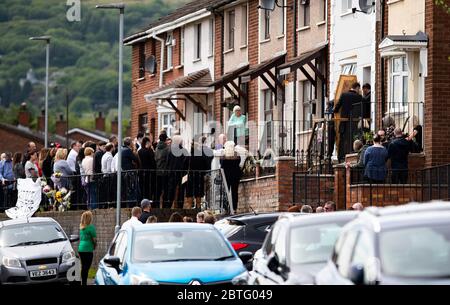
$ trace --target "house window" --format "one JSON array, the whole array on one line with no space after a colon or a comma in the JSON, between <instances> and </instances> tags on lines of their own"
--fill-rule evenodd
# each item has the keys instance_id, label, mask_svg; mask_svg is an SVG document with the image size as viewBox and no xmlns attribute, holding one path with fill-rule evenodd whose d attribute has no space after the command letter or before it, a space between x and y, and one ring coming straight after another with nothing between
<instances>
[{"instance_id":1,"label":"house window","mask_svg":"<svg viewBox=\"0 0 450 305\"><path fill-rule=\"evenodd\" d=\"M341 13L343 14L347 13L352 10L353 5L352 4L352 0L341 0L342 2Z\"/></svg>"},{"instance_id":2,"label":"house window","mask_svg":"<svg viewBox=\"0 0 450 305\"><path fill-rule=\"evenodd\" d=\"M247 31L248 27L247 20L247 5L243 5L245 6L242 6L241 15L241 46L246 46L247 44Z\"/></svg>"},{"instance_id":3,"label":"house window","mask_svg":"<svg viewBox=\"0 0 450 305\"><path fill-rule=\"evenodd\" d=\"M202 36L201 29L201 23L200 23L195 26L195 46L194 53L195 51L194 58L196 60L202 59L201 58L201 34Z\"/></svg>"},{"instance_id":4,"label":"house window","mask_svg":"<svg viewBox=\"0 0 450 305\"><path fill-rule=\"evenodd\" d=\"M145 43L141 43L139 46L139 78L143 78L145 75Z\"/></svg>"},{"instance_id":5,"label":"house window","mask_svg":"<svg viewBox=\"0 0 450 305\"><path fill-rule=\"evenodd\" d=\"M175 121L176 123L175 117L175 113L163 113L161 114L160 115L160 130L166 130L167 134L167 135L170 139L173 135L175 127Z\"/></svg>"},{"instance_id":6,"label":"house window","mask_svg":"<svg viewBox=\"0 0 450 305\"><path fill-rule=\"evenodd\" d=\"M146 113L139 115L139 131L145 133L143 134L148 134L148 114Z\"/></svg>"},{"instance_id":7,"label":"house window","mask_svg":"<svg viewBox=\"0 0 450 305\"><path fill-rule=\"evenodd\" d=\"M273 95L271 89L267 89L262 92L263 97L264 109L264 121L265 127L266 143L266 147L270 147L272 145L270 145L272 141L272 131L273 109Z\"/></svg>"},{"instance_id":8,"label":"house window","mask_svg":"<svg viewBox=\"0 0 450 305\"><path fill-rule=\"evenodd\" d=\"M325 21L327 16L327 0L320 0L320 11L321 21Z\"/></svg>"},{"instance_id":9,"label":"house window","mask_svg":"<svg viewBox=\"0 0 450 305\"><path fill-rule=\"evenodd\" d=\"M227 44L228 50L234 49L234 42L235 36L234 38L235 32L235 11L233 10L229 11L228 12L228 18L227 22L228 28L228 39Z\"/></svg>"},{"instance_id":10,"label":"house window","mask_svg":"<svg viewBox=\"0 0 450 305\"><path fill-rule=\"evenodd\" d=\"M282 8L279 8L280 14L280 35L284 35L285 33L285 11L284 7L280 7ZM281 6L285 6L285 0L281 0Z\"/></svg>"},{"instance_id":11,"label":"house window","mask_svg":"<svg viewBox=\"0 0 450 305\"><path fill-rule=\"evenodd\" d=\"M310 5L309 0L299 0L300 5L299 6L299 26L300 28L305 27L310 25Z\"/></svg>"},{"instance_id":12,"label":"house window","mask_svg":"<svg viewBox=\"0 0 450 305\"><path fill-rule=\"evenodd\" d=\"M351 63L343 65L342 64L342 69L341 74L344 75L355 75L356 71L356 63Z\"/></svg>"},{"instance_id":13,"label":"house window","mask_svg":"<svg viewBox=\"0 0 450 305\"><path fill-rule=\"evenodd\" d=\"M171 32L167 34L165 45L166 45L166 70L171 69L173 66L173 33Z\"/></svg>"},{"instance_id":14,"label":"house window","mask_svg":"<svg viewBox=\"0 0 450 305\"><path fill-rule=\"evenodd\" d=\"M214 19L210 18L212 19L209 19L209 41L208 56L213 56L214 48Z\"/></svg>"},{"instance_id":15,"label":"house window","mask_svg":"<svg viewBox=\"0 0 450 305\"><path fill-rule=\"evenodd\" d=\"M270 11L268 10L263 10L264 17L263 21L264 29L264 37L263 35L264 40L270 39Z\"/></svg>"},{"instance_id":16,"label":"house window","mask_svg":"<svg viewBox=\"0 0 450 305\"><path fill-rule=\"evenodd\" d=\"M312 129L313 121L313 116L315 105L315 90L310 81L306 80L301 82L302 89L303 109L303 130L308 130Z\"/></svg>"},{"instance_id":17,"label":"house window","mask_svg":"<svg viewBox=\"0 0 450 305\"><path fill-rule=\"evenodd\" d=\"M400 110L407 105L408 101L408 68L406 59L406 55L401 57L395 57L391 59L390 76L390 108L394 110Z\"/></svg>"},{"instance_id":18,"label":"house window","mask_svg":"<svg viewBox=\"0 0 450 305\"><path fill-rule=\"evenodd\" d=\"M184 56L185 52L184 48L185 48L184 28L183 26L180 30L180 48L179 46L180 65L184 65Z\"/></svg>"}]
</instances>

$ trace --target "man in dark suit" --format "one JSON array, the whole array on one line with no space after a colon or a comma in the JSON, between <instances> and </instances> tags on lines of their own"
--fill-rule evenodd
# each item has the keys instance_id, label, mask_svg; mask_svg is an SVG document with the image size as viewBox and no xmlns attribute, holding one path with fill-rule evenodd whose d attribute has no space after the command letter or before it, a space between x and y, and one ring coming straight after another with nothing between
<instances>
[{"instance_id":1,"label":"man in dark suit","mask_svg":"<svg viewBox=\"0 0 450 305\"><path fill-rule=\"evenodd\" d=\"M346 154L351 152L352 150L353 135L357 132L357 123L355 119L355 113L358 117L360 112L354 111L354 110L361 106L362 100L360 93L360 84L356 81L351 87L349 91L345 93L341 94L339 100L334 109L334 113L340 113L341 118L345 120L340 122L339 129L340 137L340 141L338 151L338 156L339 162L344 162Z\"/></svg>"}]
</instances>

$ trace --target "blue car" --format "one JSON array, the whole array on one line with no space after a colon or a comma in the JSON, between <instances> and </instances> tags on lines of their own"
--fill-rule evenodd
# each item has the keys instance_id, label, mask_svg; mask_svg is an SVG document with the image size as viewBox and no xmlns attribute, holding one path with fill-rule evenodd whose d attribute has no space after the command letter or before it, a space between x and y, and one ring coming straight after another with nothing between
<instances>
[{"instance_id":1,"label":"blue car","mask_svg":"<svg viewBox=\"0 0 450 305\"><path fill-rule=\"evenodd\" d=\"M248 278L248 272L243 265L253 258L250 252L240 252L239 257L228 241L213 225L192 223L160 223L158 224L145 224L119 231L116 235L105 257L100 261L95 280L97 285L192 285L215 284L245 284Z\"/></svg>"}]
</instances>

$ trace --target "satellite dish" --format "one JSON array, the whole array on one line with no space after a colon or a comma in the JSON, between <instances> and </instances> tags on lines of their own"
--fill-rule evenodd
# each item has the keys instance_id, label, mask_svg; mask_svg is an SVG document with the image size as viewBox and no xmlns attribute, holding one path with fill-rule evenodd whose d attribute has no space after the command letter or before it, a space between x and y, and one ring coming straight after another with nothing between
<instances>
[{"instance_id":1,"label":"satellite dish","mask_svg":"<svg viewBox=\"0 0 450 305\"><path fill-rule=\"evenodd\" d=\"M368 14L372 13L375 6L375 2L372 0L359 0L359 4L361 12Z\"/></svg>"},{"instance_id":2,"label":"satellite dish","mask_svg":"<svg viewBox=\"0 0 450 305\"><path fill-rule=\"evenodd\" d=\"M266 10L271 10L272 12L275 8L275 4L276 0L261 0L261 5L258 7Z\"/></svg>"},{"instance_id":3,"label":"satellite dish","mask_svg":"<svg viewBox=\"0 0 450 305\"><path fill-rule=\"evenodd\" d=\"M150 55L145 61L145 68L148 73L152 74L156 73L156 69L157 65L156 58L154 55Z\"/></svg>"}]
</instances>

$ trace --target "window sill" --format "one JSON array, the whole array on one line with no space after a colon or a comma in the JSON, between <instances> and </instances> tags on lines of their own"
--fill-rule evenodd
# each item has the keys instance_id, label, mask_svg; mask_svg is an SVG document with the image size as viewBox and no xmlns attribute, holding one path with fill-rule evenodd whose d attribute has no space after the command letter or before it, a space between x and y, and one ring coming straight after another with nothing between
<instances>
[{"instance_id":1,"label":"window sill","mask_svg":"<svg viewBox=\"0 0 450 305\"><path fill-rule=\"evenodd\" d=\"M175 69L182 69L184 66L184 64L183 64L176 66Z\"/></svg>"},{"instance_id":2,"label":"window sill","mask_svg":"<svg viewBox=\"0 0 450 305\"><path fill-rule=\"evenodd\" d=\"M316 22L316 26L321 26L326 24L326 21L325 20L317 23Z\"/></svg>"},{"instance_id":3,"label":"window sill","mask_svg":"<svg viewBox=\"0 0 450 305\"><path fill-rule=\"evenodd\" d=\"M240 46L240 49L244 49L247 48L247 44L245 45Z\"/></svg>"},{"instance_id":4,"label":"window sill","mask_svg":"<svg viewBox=\"0 0 450 305\"><path fill-rule=\"evenodd\" d=\"M141 77L136 80L137 82L141 82L145 80L145 76L143 77Z\"/></svg>"},{"instance_id":5,"label":"window sill","mask_svg":"<svg viewBox=\"0 0 450 305\"><path fill-rule=\"evenodd\" d=\"M234 52L234 48L230 48L232 49L229 49L223 52L224 55L229 53Z\"/></svg>"},{"instance_id":6,"label":"window sill","mask_svg":"<svg viewBox=\"0 0 450 305\"><path fill-rule=\"evenodd\" d=\"M297 136L306 135L312 133L312 129L307 129L309 130L297 131L296 134Z\"/></svg>"},{"instance_id":7,"label":"window sill","mask_svg":"<svg viewBox=\"0 0 450 305\"><path fill-rule=\"evenodd\" d=\"M302 27L297 29L297 32L305 31L310 29L310 26L304 26Z\"/></svg>"},{"instance_id":8,"label":"window sill","mask_svg":"<svg viewBox=\"0 0 450 305\"><path fill-rule=\"evenodd\" d=\"M163 69L163 73L165 73L173 71L173 67L169 67L171 68L168 68L164 70Z\"/></svg>"},{"instance_id":9,"label":"window sill","mask_svg":"<svg viewBox=\"0 0 450 305\"><path fill-rule=\"evenodd\" d=\"M271 38L267 38L269 39L265 39L259 42L261 44L263 44L271 41Z\"/></svg>"},{"instance_id":10,"label":"window sill","mask_svg":"<svg viewBox=\"0 0 450 305\"><path fill-rule=\"evenodd\" d=\"M150 74L149 76L152 78L156 76L156 74Z\"/></svg>"},{"instance_id":11,"label":"window sill","mask_svg":"<svg viewBox=\"0 0 450 305\"><path fill-rule=\"evenodd\" d=\"M348 10L348 11L341 14L340 17L344 17L349 15L353 15L353 14L352 10Z\"/></svg>"},{"instance_id":12,"label":"window sill","mask_svg":"<svg viewBox=\"0 0 450 305\"><path fill-rule=\"evenodd\" d=\"M212 54L210 54L206 57L209 58L213 58L215 56Z\"/></svg>"},{"instance_id":13,"label":"window sill","mask_svg":"<svg viewBox=\"0 0 450 305\"><path fill-rule=\"evenodd\" d=\"M283 39L285 36L285 34L282 34L276 37L278 39Z\"/></svg>"},{"instance_id":14,"label":"window sill","mask_svg":"<svg viewBox=\"0 0 450 305\"><path fill-rule=\"evenodd\" d=\"M387 0L387 5L395 4L396 3L404 1L402 0L389 0L388 2Z\"/></svg>"},{"instance_id":15,"label":"window sill","mask_svg":"<svg viewBox=\"0 0 450 305\"><path fill-rule=\"evenodd\" d=\"M198 59L195 59L191 62L196 63L201 61L201 58L196 58Z\"/></svg>"}]
</instances>

